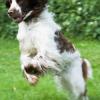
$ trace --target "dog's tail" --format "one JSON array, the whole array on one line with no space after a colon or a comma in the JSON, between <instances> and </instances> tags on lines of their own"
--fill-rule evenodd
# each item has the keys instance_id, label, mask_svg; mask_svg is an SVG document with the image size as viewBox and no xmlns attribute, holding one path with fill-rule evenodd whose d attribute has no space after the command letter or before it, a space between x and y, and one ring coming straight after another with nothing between
<instances>
[{"instance_id":1,"label":"dog's tail","mask_svg":"<svg viewBox=\"0 0 100 100\"><path fill-rule=\"evenodd\" d=\"M83 75L85 79L92 79L92 75L93 77L92 72L92 68L90 62L86 59L84 59L82 65Z\"/></svg>"}]
</instances>

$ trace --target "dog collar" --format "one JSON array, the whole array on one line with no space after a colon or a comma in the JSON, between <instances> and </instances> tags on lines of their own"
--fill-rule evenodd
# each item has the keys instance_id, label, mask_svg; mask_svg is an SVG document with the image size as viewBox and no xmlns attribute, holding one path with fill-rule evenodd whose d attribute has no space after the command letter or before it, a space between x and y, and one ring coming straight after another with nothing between
<instances>
[{"instance_id":1,"label":"dog collar","mask_svg":"<svg viewBox=\"0 0 100 100\"><path fill-rule=\"evenodd\" d=\"M34 11L29 11L23 19L23 21L29 20L28 19L31 15L33 12Z\"/></svg>"}]
</instances>

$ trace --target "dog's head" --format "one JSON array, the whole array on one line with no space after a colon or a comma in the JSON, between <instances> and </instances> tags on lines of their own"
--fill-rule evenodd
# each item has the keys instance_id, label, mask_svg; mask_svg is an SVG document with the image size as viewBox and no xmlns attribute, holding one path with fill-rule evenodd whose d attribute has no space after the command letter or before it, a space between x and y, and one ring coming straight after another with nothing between
<instances>
[{"instance_id":1,"label":"dog's head","mask_svg":"<svg viewBox=\"0 0 100 100\"><path fill-rule=\"evenodd\" d=\"M18 23L22 21L26 21L32 19L34 17L36 17L41 13L47 2L47 0L6 0L6 6L8 9L8 15L17 22L18 22Z\"/></svg>"}]
</instances>

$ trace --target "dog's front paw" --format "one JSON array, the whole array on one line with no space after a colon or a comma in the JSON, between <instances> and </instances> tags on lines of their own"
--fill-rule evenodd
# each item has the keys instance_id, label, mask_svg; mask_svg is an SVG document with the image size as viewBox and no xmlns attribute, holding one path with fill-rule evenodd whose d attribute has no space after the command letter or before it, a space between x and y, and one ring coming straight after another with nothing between
<instances>
[{"instance_id":1,"label":"dog's front paw","mask_svg":"<svg viewBox=\"0 0 100 100\"><path fill-rule=\"evenodd\" d=\"M36 75L30 74L27 73L25 69L24 71L24 75L26 79L27 79L30 84L35 85L37 83L38 79L38 77Z\"/></svg>"},{"instance_id":2,"label":"dog's front paw","mask_svg":"<svg viewBox=\"0 0 100 100\"><path fill-rule=\"evenodd\" d=\"M46 68L43 66L39 67L41 66L27 65L29 66L25 66L24 69L24 74L29 83L33 85L37 83L39 76L44 75L45 71L46 73Z\"/></svg>"}]
</instances>

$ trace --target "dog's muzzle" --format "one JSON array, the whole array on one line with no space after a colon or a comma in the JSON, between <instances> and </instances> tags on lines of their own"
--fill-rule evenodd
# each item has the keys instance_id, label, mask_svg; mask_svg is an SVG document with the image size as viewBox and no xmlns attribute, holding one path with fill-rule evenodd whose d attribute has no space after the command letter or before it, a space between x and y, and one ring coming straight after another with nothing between
<instances>
[{"instance_id":1,"label":"dog's muzzle","mask_svg":"<svg viewBox=\"0 0 100 100\"><path fill-rule=\"evenodd\" d=\"M23 15L19 13L20 12L14 9L8 11L8 15L14 20L19 23L23 20Z\"/></svg>"},{"instance_id":2,"label":"dog's muzzle","mask_svg":"<svg viewBox=\"0 0 100 100\"><path fill-rule=\"evenodd\" d=\"M15 20L15 22L19 23L23 21L27 20L27 19L32 13L32 11L30 11L26 14L24 14L18 13L20 12L14 9L8 11L8 15L14 20Z\"/></svg>"}]
</instances>

